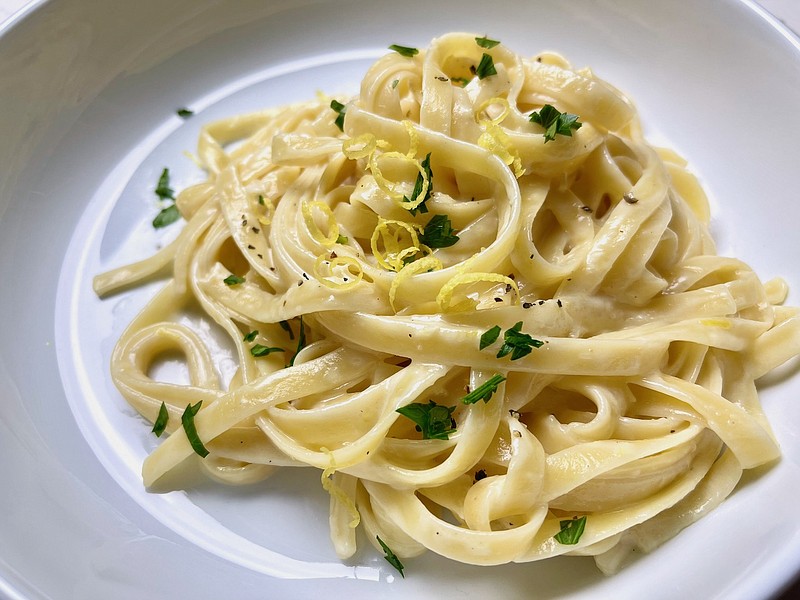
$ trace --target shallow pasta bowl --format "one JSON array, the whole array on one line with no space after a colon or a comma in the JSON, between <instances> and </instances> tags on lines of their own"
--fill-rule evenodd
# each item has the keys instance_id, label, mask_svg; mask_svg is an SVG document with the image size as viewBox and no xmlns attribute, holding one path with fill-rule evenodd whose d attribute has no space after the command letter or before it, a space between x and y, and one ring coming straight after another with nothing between
<instances>
[{"instance_id":1,"label":"shallow pasta bowl","mask_svg":"<svg viewBox=\"0 0 800 600\"><path fill-rule=\"evenodd\" d=\"M379 555L365 551L346 563L338 562L327 538L327 500L314 477L290 474L266 487L226 489L192 480L186 492L147 494L138 475L148 433L118 395L108 377L108 358L115 335L154 287L101 304L91 295L91 278L99 269L149 254L169 236L152 230L153 186L162 167L171 166L178 187L189 182L193 166L181 153L193 149L201 124L224 116L311 97L318 91L353 93L366 66L391 43L426 45L432 37L457 29L489 34L524 54L556 49L577 65L587 65L635 99L651 142L670 145L687 158L711 196L720 253L740 256L765 278L784 276L792 288L790 303L800 303L800 243L791 226L796 196L796 138L800 128L800 42L747 1L672 2L650 7L630 0L558 3L479 2L257 1L54 1L37 3L4 27L0 43L0 398L0 595L16 598L306 597L323 589L332 597L501 597L631 598L646 597L765 598L775 594L800 569L800 528L794 493L800 486L800 382L788 367L762 383L762 399L784 453L783 461L748 477L716 512L610 579L599 575L590 559L559 559L536 564L483 568L454 564L429 554L411 561L402 581ZM191 120L175 115L182 106L195 111Z\"/></svg>"}]
</instances>

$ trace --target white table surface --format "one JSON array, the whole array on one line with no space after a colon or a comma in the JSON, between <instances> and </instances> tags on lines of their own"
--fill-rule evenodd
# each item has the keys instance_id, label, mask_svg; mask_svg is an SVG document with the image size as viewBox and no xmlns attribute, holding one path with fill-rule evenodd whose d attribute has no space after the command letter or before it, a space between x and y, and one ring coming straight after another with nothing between
<instances>
[{"instance_id":1,"label":"white table surface","mask_svg":"<svg viewBox=\"0 0 800 600\"><path fill-rule=\"evenodd\" d=\"M781 21L789 28L800 35L800 0L760 0L759 4L769 12ZM0 0L0 25L31 2L31 0ZM800 598L800 581L797 581L791 588L786 590L779 600L787 600L796 598Z\"/></svg>"}]
</instances>

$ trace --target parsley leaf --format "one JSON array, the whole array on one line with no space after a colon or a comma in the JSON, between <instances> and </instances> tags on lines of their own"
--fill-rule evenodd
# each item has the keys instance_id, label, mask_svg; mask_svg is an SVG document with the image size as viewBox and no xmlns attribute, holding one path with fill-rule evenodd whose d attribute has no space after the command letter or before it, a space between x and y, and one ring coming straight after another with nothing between
<instances>
[{"instance_id":1,"label":"parsley leaf","mask_svg":"<svg viewBox=\"0 0 800 600\"><path fill-rule=\"evenodd\" d=\"M203 401L200 401L194 405L188 404L181 418L183 427L191 446L197 454L204 458L210 453L205 447L200 439L195 427L194 418L201 407Z\"/></svg>"},{"instance_id":2,"label":"parsley leaf","mask_svg":"<svg viewBox=\"0 0 800 600\"><path fill-rule=\"evenodd\" d=\"M397 409L396 411L416 423L416 430L421 432L423 439L438 439L445 440L449 439L449 434L455 432L455 422L451 415L455 411L456 406L448 407L439 405L430 400L428 404L420 403L413 403Z\"/></svg>"},{"instance_id":3,"label":"parsley leaf","mask_svg":"<svg viewBox=\"0 0 800 600\"><path fill-rule=\"evenodd\" d=\"M545 130L545 143L555 139L556 134L572 137L572 130L578 130L583 124L577 121L579 117L577 115L566 113L562 113L549 104L545 104L538 112L533 112L530 116L529 120L542 126Z\"/></svg>"},{"instance_id":4,"label":"parsley leaf","mask_svg":"<svg viewBox=\"0 0 800 600\"><path fill-rule=\"evenodd\" d=\"M488 53L483 53L482 57L479 64L475 70L475 74L481 79L497 74L496 68L495 68L492 57Z\"/></svg>"},{"instance_id":5,"label":"parsley leaf","mask_svg":"<svg viewBox=\"0 0 800 600\"><path fill-rule=\"evenodd\" d=\"M579 518L560 521L560 531L554 535L554 539L561 544L566 545L574 545L578 543L584 531L587 518L585 515Z\"/></svg>"},{"instance_id":6,"label":"parsley leaf","mask_svg":"<svg viewBox=\"0 0 800 600\"><path fill-rule=\"evenodd\" d=\"M522 321L519 321L511 328L505 331L504 336L504 342L497 354L497 358L501 358L511 353L511 360L516 360L525 356L531 352L532 348L538 348L542 346L543 342L533 338L527 334L521 333Z\"/></svg>"},{"instance_id":7,"label":"parsley leaf","mask_svg":"<svg viewBox=\"0 0 800 600\"><path fill-rule=\"evenodd\" d=\"M501 329L499 325L495 325L481 335L479 346L479 349L482 350L492 344L498 339Z\"/></svg>"},{"instance_id":8,"label":"parsley leaf","mask_svg":"<svg viewBox=\"0 0 800 600\"><path fill-rule=\"evenodd\" d=\"M306 340L304 324L302 314L299 318L300 327L298 337L298 342L297 346L296 351L290 362L290 366L293 365L298 353L306 346Z\"/></svg>"},{"instance_id":9,"label":"parsley leaf","mask_svg":"<svg viewBox=\"0 0 800 600\"><path fill-rule=\"evenodd\" d=\"M152 221L152 226L155 228L162 228L173 223L178 220L181 216L176 205L172 204L160 211Z\"/></svg>"},{"instance_id":10,"label":"parsley leaf","mask_svg":"<svg viewBox=\"0 0 800 600\"><path fill-rule=\"evenodd\" d=\"M255 344L250 350L251 355L255 357L261 357L266 356L274 352L285 352L284 348L274 347L268 347L261 344Z\"/></svg>"},{"instance_id":11,"label":"parsley leaf","mask_svg":"<svg viewBox=\"0 0 800 600\"><path fill-rule=\"evenodd\" d=\"M389 547L383 542L379 536L376 536L376 538L383 550L385 554L385 558L390 565L397 569L404 579L404 572L403 574L404 567L399 559Z\"/></svg>"},{"instance_id":12,"label":"parsley leaf","mask_svg":"<svg viewBox=\"0 0 800 600\"><path fill-rule=\"evenodd\" d=\"M154 423L152 431L157 437L161 436L165 430L169 419L169 414L165 403L162 401L157 418Z\"/></svg>"},{"instance_id":13,"label":"parsley leaf","mask_svg":"<svg viewBox=\"0 0 800 600\"><path fill-rule=\"evenodd\" d=\"M389 49L394 51L406 57L412 57L416 56L419 52L417 48L401 46L394 44L388 47Z\"/></svg>"},{"instance_id":14,"label":"parsley leaf","mask_svg":"<svg viewBox=\"0 0 800 600\"><path fill-rule=\"evenodd\" d=\"M170 177L168 168L164 168L160 176L154 191L161 201L172 199L173 203L161 210L152 221L153 228L161 228L171 224L176 221L181 217L180 213L177 207L174 203L174 190L170 186Z\"/></svg>"},{"instance_id":15,"label":"parsley leaf","mask_svg":"<svg viewBox=\"0 0 800 600\"><path fill-rule=\"evenodd\" d=\"M194 112L186 108L180 108L176 110L176 114L182 118L186 118L190 117L194 115Z\"/></svg>"},{"instance_id":16,"label":"parsley leaf","mask_svg":"<svg viewBox=\"0 0 800 600\"><path fill-rule=\"evenodd\" d=\"M280 327L286 331L289 335L289 340L294 340L294 334L291 327L288 322L284 320L279 322Z\"/></svg>"},{"instance_id":17,"label":"parsley leaf","mask_svg":"<svg viewBox=\"0 0 800 600\"><path fill-rule=\"evenodd\" d=\"M416 215L418 211L423 214L429 212L426 204L427 200L431 198L433 184L432 183L433 174L430 165L430 152L420 163L427 176L428 182L428 188L421 203L416 207L409 210L412 215ZM418 173L412 193L410 198L405 196L401 199L403 203L411 203L418 197L422 190L424 179L421 173Z\"/></svg>"},{"instance_id":18,"label":"parsley leaf","mask_svg":"<svg viewBox=\"0 0 800 600\"><path fill-rule=\"evenodd\" d=\"M428 222L419 238L420 243L424 244L431 248L441 248L450 247L460 240L452 226L449 217L443 214L435 216Z\"/></svg>"},{"instance_id":19,"label":"parsley leaf","mask_svg":"<svg viewBox=\"0 0 800 600\"><path fill-rule=\"evenodd\" d=\"M341 234L339 234L337 238L336 243L345 245L349 242L348 237Z\"/></svg>"},{"instance_id":20,"label":"parsley leaf","mask_svg":"<svg viewBox=\"0 0 800 600\"><path fill-rule=\"evenodd\" d=\"M259 332L257 331L259 330L252 330L243 337L243 341L247 342L251 342L254 341Z\"/></svg>"},{"instance_id":21,"label":"parsley leaf","mask_svg":"<svg viewBox=\"0 0 800 600\"><path fill-rule=\"evenodd\" d=\"M485 37L476 37L475 40L478 45L483 48L490 49L496 46L501 43L499 41L490 39L484 36Z\"/></svg>"},{"instance_id":22,"label":"parsley leaf","mask_svg":"<svg viewBox=\"0 0 800 600\"><path fill-rule=\"evenodd\" d=\"M155 189L155 193L161 200L170 199L174 200L174 190L169 187L170 183L170 177L168 168L164 168L159 178L157 185Z\"/></svg>"},{"instance_id":23,"label":"parsley leaf","mask_svg":"<svg viewBox=\"0 0 800 600\"><path fill-rule=\"evenodd\" d=\"M339 102L335 100L331 100L330 107L333 110L338 113L335 123L338 128L343 131L343 127L346 110L346 105Z\"/></svg>"},{"instance_id":24,"label":"parsley leaf","mask_svg":"<svg viewBox=\"0 0 800 600\"><path fill-rule=\"evenodd\" d=\"M499 384L506 380L506 378L500 374L496 374L479 386L474 390L461 399L464 404L473 404L482 399L486 404L496 391Z\"/></svg>"},{"instance_id":25,"label":"parsley leaf","mask_svg":"<svg viewBox=\"0 0 800 600\"><path fill-rule=\"evenodd\" d=\"M237 285L245 282L245 278L232 274L223 280L224 283L229 286Z\"/></svg>"},{"instance_id":26,"label":"parsley leaf","mask_svg":"<svg viewBox=\"0 0 800 600\"><path fill-rule=\"evenodd\" d=\"M461 87L465 87L469 82L469 79L461 77L451 77L450 79L452 83L456 84L460 84Z\"/></svg>"}]
</instances>

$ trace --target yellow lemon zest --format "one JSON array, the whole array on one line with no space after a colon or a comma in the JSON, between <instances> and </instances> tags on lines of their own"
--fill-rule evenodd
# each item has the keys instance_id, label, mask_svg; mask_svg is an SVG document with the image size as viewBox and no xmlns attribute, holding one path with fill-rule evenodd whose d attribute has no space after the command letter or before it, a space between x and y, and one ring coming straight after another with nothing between
<instances>
[{"instance_id":1,"label":"yellow lemon zest","mask_svg":"<svg viewBox=\"0 0 800 600\"><path fill-rule=\"evenodd\" d=\"M389 290L389 298L390 304L396 312L396 308L394 302L398 290L401 284L402 284L411 277L416 274L435 270L439 270L443 268L442 262L437 258L433 256L426 256L404 266L397 274L393 280Z\"/></svg>"},{"instance_id":2,"label":"yellow lemon zest","mask_svg":"<svg viewBox=\"0 0 800 600\"><path fill-rule=\"evenodd\" d=\"M338 290L344 290L352 288L359 284L363 278L363 271L360 262L355 258L348 256L338 256L332 257L326 254L322 254L317 257L313 268L313 272L318 281L327 287ZM323 265L327 263L327 273L323 272ZM341 276L334 273L338 269L341 273Z\"/></svg>"},{"instance_id":3,"label":"yellow lemon zest","mask_svg":"<svg viewBox=\"0 0 800 600\"><path fill-rule=\"evenodd\" d=\"M500 123L507 117L510 111L508 100L504 98L496 97L484 101L475 112L475 119L484 129L477 142L479 146L495 154L507 165L513 168L514 173L517 178L521 177L525 172L522 166L520 155L506 132L500 127ZM490 106L500 104L504 108L499 115L492 119L481 117L485 110Z\"/></svg>"},{"instance_id":4,"label":"yellow lemon zest","mask_svg":"<svg viewBox=\"0 0 800 600\"><path fill-rule=\"evenodd\" d=\"M375 150L378 142L373 134L369 133L365 133L354 138L350 138L343 141L342 146L342 151L345 156L350 159L357 159L371 156Z\"/></svg>"},{"instance_id":5,"label":"yellow lemon zest","mask_svg":"<svg viewBox=\"0 0 800 600\"><path fill-rule=\"evenodd\" d=\"M379 265L388 270L395 271L401 270L404 265L404 259L421 251L418 233L419 227L407 222L395 220L387 220L379 217L379 221L371 236L370 243L372 251ZM382 242L383 250L379 247L379 242Z\"/></svg>"},{"instance_id":6,"label":"yellow lemon zest","mask_svg":"<svg viewBox=\"0 0 800 600\"><path fill-rule=\"evenodd\" d=\"M331 478L336 471L335 461L332 453L326 448L322 446L321 451L327 454L330 459L330 466L322 471L321 478L321 484L324 490L335 500L341 503L350 512L352 519L348 525L353 529L360 523L360 515L352 499L337 485L333 482Z\"/></svg>"},{"instance_id":7,"label":"yellow lemon zest","mask_svg":"<svg viewBox=\"0 0 800 600\"><path fill-rule=\"evenodd\" d=\"M495 273L468 272L466 273L458 273L453 277L442 287L437 295L436 301L442 311L448 311L461 310L465 306L462 301L455 305L451 304L454 291L457 287L479 282L498 283L505 284L513 289L517 298L519 298L519 289L516 281L506 276Z\"/></svg>"},{"instance_id":8,"label":"yellow lemon zest","mask_svg":"<svg viewBox=\"0 0 800 600\"><path fill-rule=\"evenodd\" d=\"M330 208L326 203L319 201L314 201L310 202L304 202L301 207L302 214L307 228L313 239L325 247L330 247L334 245L339 237L339 226ZM327 225L328 233L326 237L317 225L314 218L313 211L316 207L327 218Z\"/></svg>"}]
</instances>

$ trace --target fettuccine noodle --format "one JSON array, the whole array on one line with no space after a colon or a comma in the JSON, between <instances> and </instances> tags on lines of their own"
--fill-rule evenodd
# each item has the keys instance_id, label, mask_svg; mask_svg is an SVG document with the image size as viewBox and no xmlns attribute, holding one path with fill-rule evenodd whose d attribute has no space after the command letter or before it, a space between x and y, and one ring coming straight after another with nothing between
<instances>
[{"instance_id":1,"label":"fettuccine noodle","mask_svg":"<svg viewBox=\"0 0 800 600\"><path fill-rule=\"evenodd\" d=\"M411 57L391 51L368 69L357 97L315 100L212 123L204 128L197 153L209 179L180 193L176 204L187 223L175 241L147 260L97 276L94 289L103 296L171 269L171 277L120 337L111 361L112 379L128 402L151 423L166 406L168 435L143 463L144 484L150 486L191 456L215 477L231 484L256 482L283 467L315 467L329 495L332 541L340 557L353 556L359 526L379 551L378 537L401 559L429 551L476 566L539 560L564 554L593 555L604 573L617 570L633 548L649 551L718 505L738 482L743 471L778 459L779 448L759 404L755 380L800 352L799 310L782 306L788 288L780 279L764 283L741 260L717 256L708 229L710 213L705 194L680 157L645 142L633 106L617 89L551 52L528 59L476 36L456 32L440 37ZM224 381L205 342L179 315L199 310L227 334L239 364L232 381ZM148 375L164 352L180 353L190 374L187 385L156 381ZM577 118L578 125L547 139L545 125L530 120L547 105ZM201 459L181 420L186 407L200 403L192 425L209 455ZM408 407L423 412L435 406L441 415L436 436L408 415ZM581 521L583 534L566 541L557 534ZM440 231L450 242L443 246L431 223L437 216ZM462 400L478 388L486 393L470 404ZM475 68L490 59L494 74Z\"/></svg>"}]
</instances>

